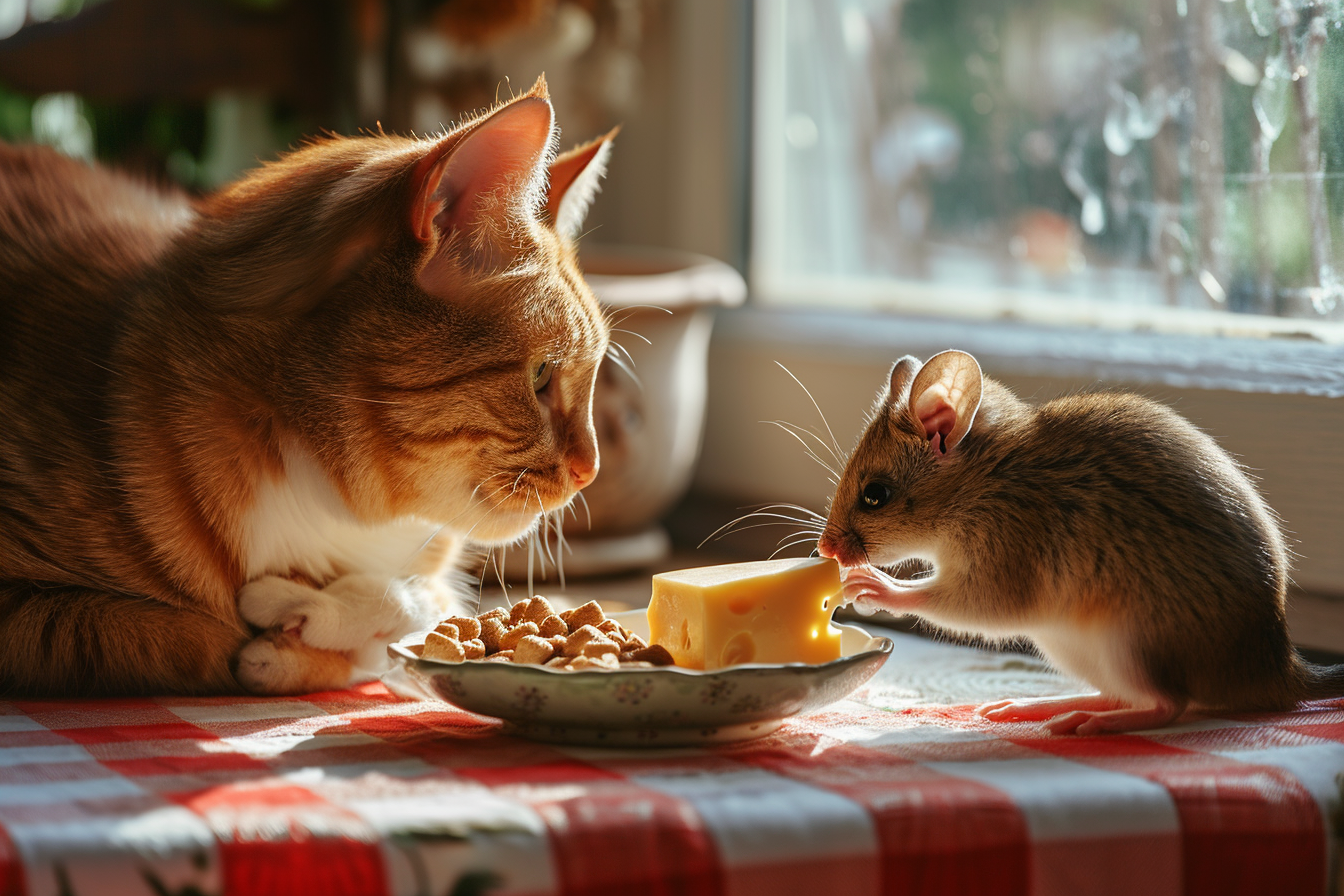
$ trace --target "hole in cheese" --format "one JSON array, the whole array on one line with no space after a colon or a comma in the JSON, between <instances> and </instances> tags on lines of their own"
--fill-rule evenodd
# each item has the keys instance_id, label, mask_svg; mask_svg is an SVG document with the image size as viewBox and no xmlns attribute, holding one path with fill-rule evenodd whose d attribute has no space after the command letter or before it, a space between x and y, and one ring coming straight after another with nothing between
<instances>
[{"instance_id":1,"label":"hole in cheese","mask_svg":"<svg viewBox=\"0 0 1344 896\"><path fill-rule=\"evenodd\" d=\"M666 647L678 665L689 668L712 669L739 663L827 662L840 656L840 632L830 625L831 598L840 594L839 566L828 557L751 562L689 569L655 575L648 615L652 643Z\"/></svg>"},{"instance_id":2,"label":"hole in cheese","mask_svg":"<svg viewBox=\"0 0 1344 896\"><path fill-rule=\"evenodd\" d=\"M754 638L750 632L739 632L727 641L720 655L720 666L726 666L753 662L756 652L756 647Z\"/></svg>"}]
</instances>

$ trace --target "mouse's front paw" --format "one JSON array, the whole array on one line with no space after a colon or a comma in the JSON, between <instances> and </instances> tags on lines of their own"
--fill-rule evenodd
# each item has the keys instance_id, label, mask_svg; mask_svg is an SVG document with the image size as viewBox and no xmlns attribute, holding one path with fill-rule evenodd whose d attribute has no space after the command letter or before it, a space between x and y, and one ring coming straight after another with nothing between
<instances>
[{"instance_id":1,"label":"mouse's front paw","mask_svg":"<svg viewBox=\"0 0 1344 896\"><path fill-rule=\"evenodd\" d=\"M860 614L869 615L878 611L884 611L900 615L917 610L924 603L925 593L917 587L905 587L897 585L895 581L876 570L868 567L852 567L842 571L842 601L852 605Z\"/></svg>"}]
</instances>

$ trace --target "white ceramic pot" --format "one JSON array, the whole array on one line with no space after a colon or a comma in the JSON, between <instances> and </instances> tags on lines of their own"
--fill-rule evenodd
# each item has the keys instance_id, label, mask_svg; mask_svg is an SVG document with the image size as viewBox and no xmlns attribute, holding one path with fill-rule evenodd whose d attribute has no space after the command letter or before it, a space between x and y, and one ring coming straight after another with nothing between
<instances>
[{"instance_id":1,"label":"white ceramic pot","mask_svg":"<svg viewBox=\"0 0 1344 896\"><path fill-rule=\"evenodd\" d=\"M575 526L575 536L625 534L640 531L661 517L683 495L690 482L701 445L707 391L706 368L709 341L715 308L740 304L745 296L745 284L737 271L722 262L703 256L666 251L607 249L583 253L585 276L598 298L609 308L614 330L611 340L632 371L607 358L600 370L593 404L601 458L600 476L583 492L592 516L591 534Z\"/></svg>"}]
</instances>

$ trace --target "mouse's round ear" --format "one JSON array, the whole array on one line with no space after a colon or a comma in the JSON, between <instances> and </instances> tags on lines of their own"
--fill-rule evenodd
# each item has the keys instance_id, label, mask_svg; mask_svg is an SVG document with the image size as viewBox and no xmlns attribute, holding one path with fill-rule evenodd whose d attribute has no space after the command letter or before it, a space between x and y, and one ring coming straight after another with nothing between
<instances>
[{"instance_id":1,"label":"mouse's round ear","mask_svg":"<svg viewBox=\"0 0 1344 896\"><path fill-rule=\"evenodd\" d=\"M921 366L921 362L913 356L907 355L898 360L892 367L889 377L889 388L886 396L887 400L894 404L899 404L905 401L908 395L910 385Z\"/></svg>"},{"instance_id":2,"label":"mouse's round ear","mask_svg":"<svg viewBox=\"0 0 1344 896\"><path fill-rule=\"evenodd\" d=\"M929 359L915 376L910 388L909 406L937 454L944 454L957 447L971 428L982 397L983 376L977 361L968 353L950 350L938 354Z\"/></svg>"}]
</instances>

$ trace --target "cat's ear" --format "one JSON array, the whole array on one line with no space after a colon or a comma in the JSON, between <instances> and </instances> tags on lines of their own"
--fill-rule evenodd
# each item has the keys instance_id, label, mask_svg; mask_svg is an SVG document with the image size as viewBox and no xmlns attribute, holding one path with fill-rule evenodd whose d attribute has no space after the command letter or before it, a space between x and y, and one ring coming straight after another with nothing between
<instances>
[{"instance_id":1,"label":"cat's ear","mask_svg":"<svg viewBox=\"0 0 1344 896\"><path fill-rule=\"evenodd\" d=\"M409 222L414 236L427 245L437 246L444 240L454 240L467 252L476 247L481 230L506 228L509 219L534 217L540 206L547 174L546 164L555 138L554 116L543 79L532 90L468 126L464 131L447 136L418 163L413 174L414 189Z\"/></svg>"},{"instance_id":2,"label":"cat's ear","mask_svg":"<svg viewBox=\"0 0 1344 896\"><path fill-rule=\"evenodd\" d=\"M569 240L577 238L590 205L599 189L601 179L605 174L614 139L619 131L618 127L601 137L571 149L557 157L549 169L549 190L546 203L546 209L550 220L558 233Z\"/></svg>"},{"instance_id":3,"label":"cat's ear","mask_svg":"<svg viewBox=\"0 0 1344 896\"><path fill-rule=\"evenodd\" d=\"M956 448L970 430L981 401L983 386L983 376L977 361L968 353L952 350L936 354L920 368L910 387L909 406L928 438L936 455L943 455Z\"/></svg>"}]
</instances>

